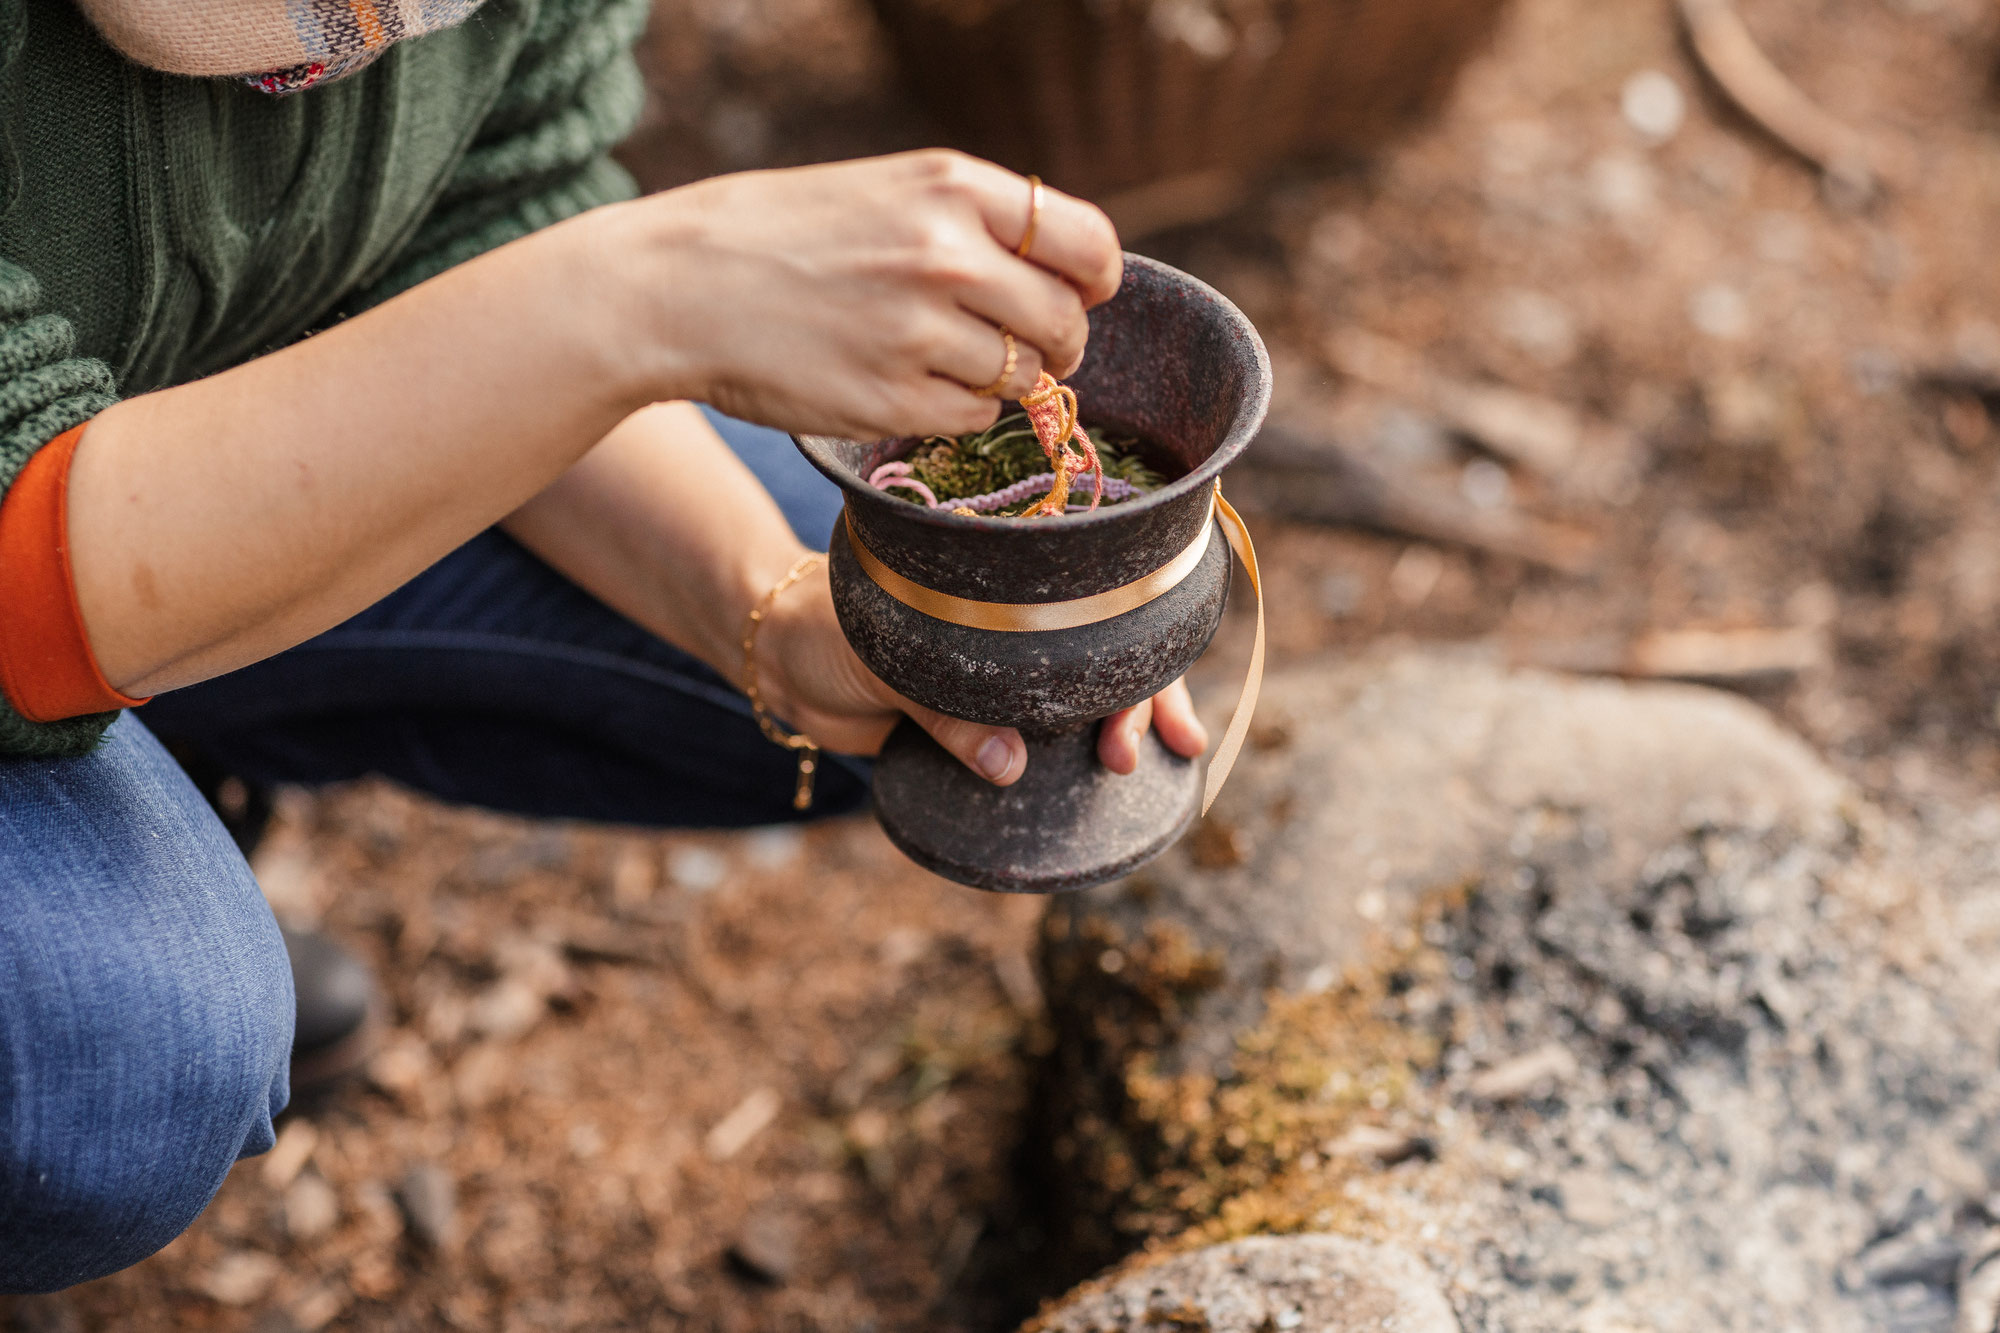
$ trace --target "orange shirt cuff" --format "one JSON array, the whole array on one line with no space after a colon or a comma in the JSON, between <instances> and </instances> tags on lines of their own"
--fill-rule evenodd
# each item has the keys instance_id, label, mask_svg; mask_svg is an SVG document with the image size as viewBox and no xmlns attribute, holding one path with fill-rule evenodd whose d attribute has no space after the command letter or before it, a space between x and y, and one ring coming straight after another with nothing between
<instances>
[{"instance_id":1,"label":"orange shirt cuff","mask_svg":"<svg viewBox=\"0 0 2000 1333\"><path fill-rule=\"evenodd\" d=\"M67 484L71 461L86 428L78 425L34 453L0 503L0 688L18 713L29 721L43 723L135 706L147 701L122 695L106 681L91 650L75 593L67 535Z\"/></svg>"}]
</instances>

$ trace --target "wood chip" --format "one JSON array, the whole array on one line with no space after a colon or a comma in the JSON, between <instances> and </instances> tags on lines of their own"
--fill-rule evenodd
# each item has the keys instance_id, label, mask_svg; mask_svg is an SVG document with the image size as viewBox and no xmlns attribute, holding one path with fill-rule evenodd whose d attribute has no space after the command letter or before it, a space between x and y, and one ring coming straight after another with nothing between
<instances>
[{"instance_id":1,"label":"wood chip","mask_svg":"<svg viewBox=\"0 0 2000 1333\"><path fill-rule=\"evenodd\" d=\"M267 1188L281 1192L295 1179L309 1160L318 1143L318 1131L310 1121L295 1118L287 1122L278 1134L274 1145L261 1164L260 1177Z\"/></svg>"},{"instance_id":2,"label":"wood chip","mask_svg":"<svg viewBox=\"0 0 2000 1333\"><path fill-rule=\"evenodd\" d=\"M1550 1095L1577 1072L1577 1065L1574 1057L1567 1048L1553 1043L1482 1072L1472 1078L1467 1088L1475 1098L1500 1103Z\"/></svg>"},{"instance_id":3,"label":"wood chip","mask_svg":"<svg viewBox=\"0 0 2000 1333\"><path fill-rule=\"evenodd\" d=\"M1333 367L1352 379L1411 404L1503 460L1550 478L1562 475L1578 457L1588 431L1584 418L1562 402L1495 384L1459 380L1432 371L1415 351L1400 343L1351 328L1327 338L1322 348Z\"/></svg>"},{"instance_id":4,"label":"wood chip","mask_svg":"<svg viewBox=\"0 0 2000 1333\"><path fill-rule=\"evenodd\" d=\"M1005 950L993 958L993 971L1011 1006L1023 1017L1033 1018L1040 1015L1045 1009L1045 998L1032 962L1025 951Z\"/></svg>"},{"instance_id":5,"label":"wood chip","mask_svg":"<svg viewBox=\"0 0 2000 1333\"><path fill-rule=\"evenodd\" d=\"M1104 211L1111 218L1122 237L1128 240L1166 230L1214 220L1238 209L1248 197L1248 183L1239 172L1218 168L1176 175L1120 192L1100 200Z\"/></svg>"},{"instance_id":6,"label":"wood chip","mask_svg":"<svg viewBox=\"0 0 2000 1333\"><path fill-rule=\"evenodd\" d=\"M775 1089L761 1088L751 1093L709 1131L704 1140L704 1152L711 1161L722 1162L735 1157L775 1120L782 1106L782 1099Z\"/></svg>"},{"instance_id":7,"label":"wood chip","mask_svg":"<svg viewBox=\"0 0 2000 1333\"><path fill-rule=\"evenodd\" d=\"M1327 437L1288 425L1267 427L1248 456L1231 471L1229 495L1241 508L1257 513L1336 526L1353 527L1514 558L1561 573L1583 574L1595 566L1598 543L1590 533L1507 510L1479 510L1453 492L1389 473L1365 461Z\"/></svg>"},{"instance_id":8,"label":"wood chip","mask_svg":"<svg viewBox=\"0 0 2000 1333\"><path fill-rule=\"evenodd\" d=\"M1818 628L1687 629L1651 632L1641 636L1630 648L1623 672L1629 676L1720 683L1735 683L1763 679L1783 679L1827 665L1831 654L1825 633Z\"/></svg>"},{"instance_id":9,"label":"wood chip","mask_svg":"<svg viewBox=\"0 0 2000 1333\"><path fill-rule=\"evenodd\" d=\"M1362 1124L1350 1127L1340 1138L1326 1142L1321 1149L1326 1156L1371 1159L1385 1166L1391 1166L1420 1157L1433 1157L1437 1151L1435 1145L1424 1137L1379 1126Z\"/></svg>"}]
</instances>

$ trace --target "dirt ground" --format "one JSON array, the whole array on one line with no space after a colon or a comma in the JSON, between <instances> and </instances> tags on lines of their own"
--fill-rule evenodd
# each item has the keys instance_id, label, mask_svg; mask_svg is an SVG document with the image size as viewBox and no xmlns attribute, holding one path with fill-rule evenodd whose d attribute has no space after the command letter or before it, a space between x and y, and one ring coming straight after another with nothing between
<instances>
[{"instance_id":1,"label":"dirt ground","mask_svg":"<svg viewBox=\"0 0 2000 1333\"><path fill-rule=\"evenodd\" d=\"M1213 281L1251 313L1280 357L1281 403L1382 473L1476 511L1550 524L1586 556L1571 574L1472 548L1265 518L1258 523L1278 663L1395 639L1498 641L1526 661L1609 668L1663 631L1754 631L1792 645L1785 663L1740 683L1891 803L2000 777L1994 662L2000 606L2000 264L1995 20L1981 0L1742 0L1743 14L1772 57L1827 109L1885 142L1903 165L1888 196L1867 206L1841 196L1722 102L1693 66L1664 2L1522 0L1443 115L1375 165L1301 168L1224 222L1146 240L1143 248ZM256 865L281 912L327 926L379 965L395 1025L365 1081L286 1118L276 1153L242 1165L197 1227L151 1262L67 1295L12 1306L19 1329L707 1329L996 1330L1024 1311L1041 1261L1031 1206L1010 1183L1041 1008L1029 957L1039 905L962 891L908 867L867 824L745 835L647 835L506 821L372 787L288 800ZM629 157L649 183L923 142L858 0L665 0L647 49L657 96ZM1341 380L1327 342L1355 330L1398 340L1436 374L1509 386L1569 407L1589 425L1571 457L1530 468L1469 446L1415 403ZM1204 678L1214 707L1241 665L1246 625L1237 613ZM1663 135L1661 82L1670 80L1684 113Z\"/></svg>"}]
</instances>

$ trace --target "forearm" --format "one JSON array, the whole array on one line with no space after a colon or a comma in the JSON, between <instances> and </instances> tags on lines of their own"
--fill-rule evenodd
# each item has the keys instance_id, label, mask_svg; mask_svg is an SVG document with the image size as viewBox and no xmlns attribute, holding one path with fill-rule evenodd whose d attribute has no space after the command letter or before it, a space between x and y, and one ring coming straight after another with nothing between
<instances>
[{"instance_id":1,"label":"forearm","mask_svg":"<svg viewBox=\"0 0 2000 1333\"><path fill-rule=\"evenodd\" d=\"M122 402L93 421L71 471L68 513L75 589L93 650L108 680L126 693L146 694L198 681L270 655L361 610L542 489L657 388L617 343L618 275L598 260L591 216L486 255L325 333L212 378Z\"/></svg>"},{"instance_id":2,"label":"forearm","mask_svg":"<svg viewBox=\"0 0 2000 1333\"><path fill-rule=\"evenodd\" d=\"M504 524L511 534L587 591L650 631L701 659L734 683L742 684L741 634L749 611L805 551L771 497L693 405L683 402L652 405L627 419L553 484L522 506Z\"/></svg>"},{"instance_id":3,"label":"forearm","mask_svg":"<svg viewBox=\"0 0 2000 1333\"><path fill-rule=\"evenodd\" d=\"M1018 393L1041 369L1076 365L1088 330L1083 308L1116 290L1120 251L1102 214L1052 191L1029 258L1014 256L1024 219L1020 178L956 155L933 153L719 179L587 214L475 259L319 336L216 377L113 406L92 423L71 470L68 509L73 578L91 648L111 685L138 695L192 683L276 653L358 612L487 526L528 503L645 404L694 397L768 425L862 438L982 429L998 405L966 386L985 384L1012 337ZM588 574L608 597L639 596L630 567L658 553L672 566L744 531L716 529L717 510L689 502L690 534L590 549ZM657 586L640 617L719 665L727 646ZM586 560L530 508L519 523L563 559ZM741 601L742 588L695 583L709 611ZM615 517L636 499L599 493L584 508ZM748 485L732 458L708 466ZM624 451L608 448L575 485ZM565 484L548 503L580 503Z\"/></svg>"}]
</instances>

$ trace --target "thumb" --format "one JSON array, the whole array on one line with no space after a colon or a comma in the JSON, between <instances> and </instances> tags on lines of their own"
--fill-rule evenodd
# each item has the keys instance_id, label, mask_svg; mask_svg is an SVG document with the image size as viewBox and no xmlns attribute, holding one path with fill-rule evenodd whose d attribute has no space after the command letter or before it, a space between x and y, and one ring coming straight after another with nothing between
<instances>
[{"instance_id":1,"label":"thumb","mask_svg":"<svg viewBox=\"0 0 2000 1333\"><path fill-rule=\"evenodd\" d=\"M1025 770L1027 758L1025 745L1017 730L983 725L951 717L905 700L903 709L941 746L973 771L995 785L1005 787L1019 780Z\"/></svg>"}]
</instances>

